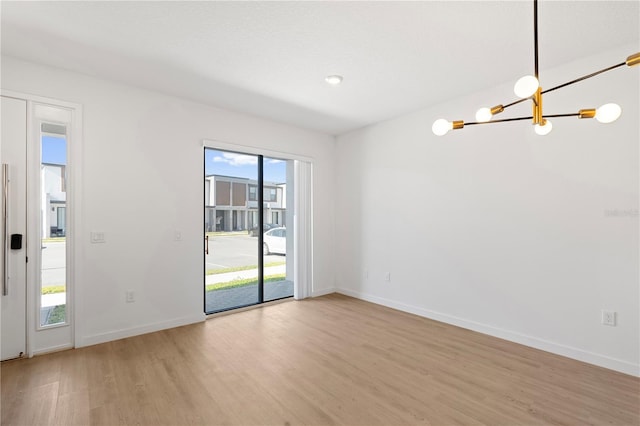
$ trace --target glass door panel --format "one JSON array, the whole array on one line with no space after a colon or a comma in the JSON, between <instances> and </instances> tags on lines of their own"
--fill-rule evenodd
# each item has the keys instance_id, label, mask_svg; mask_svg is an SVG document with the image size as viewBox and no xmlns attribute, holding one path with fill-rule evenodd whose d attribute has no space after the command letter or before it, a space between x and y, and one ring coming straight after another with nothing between
<instances>
[{"instance_id":1,"label":"glass door panel","mask_svg":"<svg viewBox=\"0 0 640 426\"><path fill-rule=\"evenodd\" d=\"M204 196L205 256L205 313L213 313L260 303L259 280L259 228L257 219L258 201L252 198L251 188L258 186L258 156L242 154L205 148L205 192Z\"/></svg>"},{"instance_id":2,"label":"glass door panel","mask_svg":"<svg viewBox=\"0 0 640 426\"><path fill-rule=\"evenodd\" d=\"M67 181L66 177L67 153L66 127L63 125L45 123L41 124L40 202L41 241L40 310L40 327L45 327L67 323L66 249L66 203Z\"/></svg>"},{"instance_id":3,"label":"glass door panel","mask_svg":"<svg viewBox=\"0 0 640 426\"><path fill-rule=\"evenodd\" d=\"M263 157L263 174L264 178L263 193L263 215L265 222L270 221L266 225L271 228L264 233L263 253L264 257L264 302L293 296L293 263L292 259L293 251L292 236L293 226L285 220L293 215L287 215L288 201L292 199L292 180L293 168L292 161Z\"/></svg>"}]
</instances>

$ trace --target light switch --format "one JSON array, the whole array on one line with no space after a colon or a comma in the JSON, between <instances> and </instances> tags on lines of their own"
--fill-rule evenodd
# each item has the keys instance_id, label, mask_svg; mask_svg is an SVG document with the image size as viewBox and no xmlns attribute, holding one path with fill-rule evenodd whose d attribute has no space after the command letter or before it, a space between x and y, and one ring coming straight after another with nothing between
<instances>
[{"instance_id":1,"label":"light switch","mask_svg":"<svg viewBox=\"0 0 640 426\"><path fill-rule=\"evenodd\" d=\"M93 231L95 232L91 232L91 243L104 243L106 242L105 237L105 233L103 232L99 232Z\"/></svg>"}]
</instances>

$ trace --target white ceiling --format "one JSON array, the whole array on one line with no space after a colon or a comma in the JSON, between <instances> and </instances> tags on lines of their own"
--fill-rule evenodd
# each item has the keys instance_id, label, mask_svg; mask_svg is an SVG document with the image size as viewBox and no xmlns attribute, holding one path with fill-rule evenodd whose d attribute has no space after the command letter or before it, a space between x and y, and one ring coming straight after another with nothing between
<instances>
[{"instance_id":1,"label":"white ceiling","mask_svg":"<svg viewBox=\"0 0 640 426\"><path fill-rule=\"evenodd\" d=\"M131 2L17 2L1 1L2 54L119 81L336 135L438 103L444 100L517 79L533 70L533 7L531 1L455 1L309 2L175 2L153 1ZM639 40L640 1L556 1L546 0L539 4L540 70ZM334 88L323 81L326 74L343 74L344 83Z\"/></svg>"}]
</instances>

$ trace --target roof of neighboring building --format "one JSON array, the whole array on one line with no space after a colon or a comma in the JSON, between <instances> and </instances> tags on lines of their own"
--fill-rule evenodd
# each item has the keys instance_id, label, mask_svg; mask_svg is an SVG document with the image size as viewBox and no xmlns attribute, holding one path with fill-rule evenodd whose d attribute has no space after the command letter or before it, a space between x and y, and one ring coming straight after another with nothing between
<instances>
[{"instance_id":1,"label":"roof of neighboring building","mask_svg":"<svg viewBox=\"0 0 640 426\"><path fill-rule=\"evenodd\" d=\"M218 177L219 178L226 178L231 179L248 181L250 183L257 183L257 180L248 178L231 176L224 175L210 174L205 176L205 179L214 178ZM286 185L286 183L281 183L271 182L265 181L264 183L265 187L266 185L273 186L277 186Z\"/></svg>"}]
</instances>

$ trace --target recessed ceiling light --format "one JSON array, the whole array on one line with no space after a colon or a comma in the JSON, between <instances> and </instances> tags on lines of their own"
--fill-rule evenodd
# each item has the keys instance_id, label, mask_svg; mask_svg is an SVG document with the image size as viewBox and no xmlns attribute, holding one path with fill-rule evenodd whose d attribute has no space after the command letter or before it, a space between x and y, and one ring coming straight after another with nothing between
<instances>
[{"instance_id":1,"label":"recessed ceiling light","mask_svg":"<svg viewBox=\"0 0 640 426\"><path fill-rule=\"evenodd\" d=\"M333 85L337 85L341 83L343 79L343 77L339 75L330 75L326 77L325 76L325 81L329 84Z\"/></svg>"}]
</instances>

